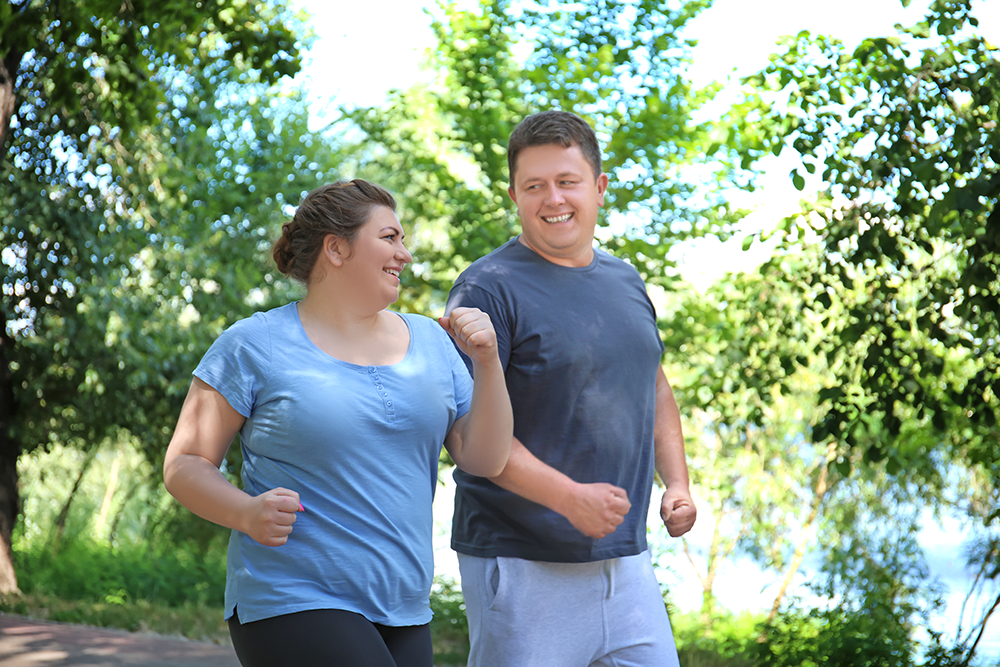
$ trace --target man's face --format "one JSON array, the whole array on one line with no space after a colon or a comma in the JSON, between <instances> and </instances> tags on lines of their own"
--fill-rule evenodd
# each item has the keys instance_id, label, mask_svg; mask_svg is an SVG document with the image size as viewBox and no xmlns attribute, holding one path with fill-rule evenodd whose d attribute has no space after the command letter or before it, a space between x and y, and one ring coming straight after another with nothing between
<instances>
[{"instance_id":1,"label":"man's face","mask_svg":"<svg viewBox=\"0 0 1000 667\"><path fill-rule=\"evenodd\" d=\"M606 173L595 178L591 165L577 146L565 148L556 143L525 148L518 154L509 194L517 206L523 232L520 241L550 262L566 266L587 266L593 258L593 240L599 209L603 204L608 181Z\"/></svg>"}]
</instances>

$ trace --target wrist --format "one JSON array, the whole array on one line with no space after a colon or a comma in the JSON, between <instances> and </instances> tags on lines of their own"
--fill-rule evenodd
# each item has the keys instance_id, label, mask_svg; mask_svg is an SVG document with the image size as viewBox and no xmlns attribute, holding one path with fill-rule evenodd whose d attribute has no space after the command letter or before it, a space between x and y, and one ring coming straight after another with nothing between
<instances>
[{"instance_id":1,"label":"wrist","mask_svg":"<svg viewBox=\"0 0 1000 667\"><path fill-rule=\"evenodd\" d=\"M568 518L572 513L576 498L579 490L582 484L575 481L568 477L564 477L559 484L556 484L551 487L553 500L549 507L550 509L563 516Z\"/></svg>"}]
</instances>

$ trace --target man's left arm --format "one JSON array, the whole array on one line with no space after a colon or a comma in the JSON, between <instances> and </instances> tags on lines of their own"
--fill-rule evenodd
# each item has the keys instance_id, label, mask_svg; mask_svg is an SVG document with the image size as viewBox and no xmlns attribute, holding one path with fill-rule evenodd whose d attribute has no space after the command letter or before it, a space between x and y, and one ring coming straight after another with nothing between
<instances>
[{"instance_id":1,"label":"man's left arm","mask_svg":"<svg viewBox=\"0 0 1000 667\"><path fill-rule=\"evenodd\" d=\"M673 392L661 367L658 367L656 381L656 403L654 432L655 462L656 469L666 486L662 499L660 514L671 536L678 537L688 532L695 523L697 511L690 492L690 486L680 414Z\"/></svg>"}]
</instances>

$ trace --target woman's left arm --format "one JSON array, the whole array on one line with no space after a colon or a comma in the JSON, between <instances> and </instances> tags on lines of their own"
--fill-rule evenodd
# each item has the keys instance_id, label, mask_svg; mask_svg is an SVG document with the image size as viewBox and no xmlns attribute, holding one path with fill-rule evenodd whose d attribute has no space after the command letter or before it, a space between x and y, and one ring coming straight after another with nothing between
<instances>
[{"instance_id":1,"label":"woman's left arm","mask_svg":"<svg viewBox=\"0 0 1000 667\"><path fill-rule=\"evenodd\" d=\"M477 476L492 477L499 475L506 465L513 436L513 416L502 367L498 356L496 334L488 315L476 308L454 308L448 317L439 318L439 323L452 337L461 351L472 360L474 385L470 411L456 421L446 437L444 445L457 465L464 471Z\"/></svg>"}]
</instances>

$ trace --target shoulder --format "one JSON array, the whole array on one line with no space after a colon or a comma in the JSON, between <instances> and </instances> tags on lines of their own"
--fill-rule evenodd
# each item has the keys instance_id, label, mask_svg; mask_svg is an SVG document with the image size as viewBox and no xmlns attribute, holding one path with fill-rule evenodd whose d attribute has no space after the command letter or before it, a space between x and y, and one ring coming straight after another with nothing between
<instances>
[{"instance_id":1,"label":"shoulder","mask_svg":"<svg viewBox=\"0 0 1000 667\"><path fill-rule=\"evenodd\" d=\"M470 264L460 275L456 282L467 282L475 284L487 284L502 280L506 280L515 275L514 268L520 270L530 264L531 254L515 237L494 250Z\"/></svg>"},{"instance_id":2,"label":"shoulder","mask_svg":"<svg viewBox=\"0 0 1000 667\"><path fill-rule=\"evenodd\" d=\"M395 313L406 322L411 331L417 331L423 333L432 332L439 330L444 333L436 319L420 314L399 312Z\"/></svg>"},{"instance_id":3,"label":"shoulder","mask_svg":"<svg viewBox=\"0 0 1000 667\"><path fill-rule=\"evenodd\" d=\"M426 341L429 340L442 341L450 344L450 339L448 335L435 318L423 315L411 313L397 313L406 323L414 339Z\"/></svg>"},{"instance_id":4,"label":"shoulder","mask_svg":"<svg viewBox=\"0 0 1000 667\"><path fill-rule=\"evenodd\" d=\"M266 311L259 311L246 318L239 320L231 325L220 335L212 346L217 351L229 351L229 353L240 355L247 354L262 361L269 360L273 354L276 343L295 339L288 333L297 323L296 302Z\"/></svg>"},{"instance_id":5,"label":"shoulder","mask_svg":"<svg viewBox=\"0 0 1000 667\"><path fill-rule=\"evenodd\" d=\"M595 248L594 250L596 258L594 263L596 272L614 279L626 281L635 283L644 287L645 284L637 269L630 263L609 253L603 249Z\"/></svg>"},{"instance_id":6,"label":"shoulder","mask_svg":"<svg viewBox=\"0 0 1000 667\"><path fill-rule=\"evenodd\" d=\"M430 355L437 359L458 355L451 338L436 319L428 316L410 313L397 313L405 321L411 334L411 345L417 356Z\"/></svg>"},{"instance_id":7,"label":"shoulder","mask_svg":"<svg viewBox=\"0 0 1000 667\"><path fill-rule=\"evenodd\" d=\"M269 337L272 329L280 328L290 324L294 316L295 302L266 311L259 311L246 318L237 321L228 327L222 335L232 339L247 340L252 340Z\"/></svg>"}]
</instances>

